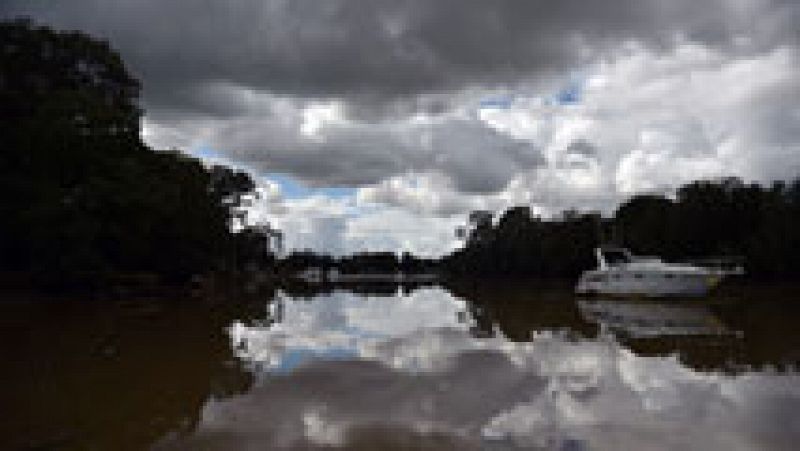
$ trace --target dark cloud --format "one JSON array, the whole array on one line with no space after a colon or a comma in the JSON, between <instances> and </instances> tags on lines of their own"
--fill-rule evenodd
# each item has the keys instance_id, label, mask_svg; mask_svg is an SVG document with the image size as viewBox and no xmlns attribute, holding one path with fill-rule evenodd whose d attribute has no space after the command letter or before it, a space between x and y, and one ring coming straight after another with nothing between
<instances>
[{"instance_id":1,"label":"dark cloud","mask_svg":"<svg viewBox=\"0 0 800 451\"><path fill-rule=\"evenodd\" d=\"M459 191L467 193L490 193L502 190L514 175L544 164L544 159L539 149L529 142L515 139L483 125L476 121L455 121L438 126L432 130L431 149L434 154L434 162L429 168L438 170L449 176ZM426 168L416 168L421 171Z\"/></svg>"},{"instance_id":2,"label":"dark cloud","mask_svg":"<svg viewBox=\"0 0 800 451\"><path fill-rule=\"evenodd\" d=\"M28 14L59 27L81 29L108 38L144 80L146 101L151 108L208 110L218 114L235 114L234 105L221 105L201 98L214 92L207 89L221 83L305 97L337 97L371 105L475 84L501 86L526 78L545 77L576 66L586 58L629 39L660 46L670 42L677 32L722 47L729 46L744 25L752 32L754 22L762 21L765 29L755 39L773 44L798 35L783 36L787 17L797 17L797 2L777 2L774 8L744 2L679 0L618 0L594 2L575 0L486 1L472 0L325 0L249 0L233 2L203 1L166 2L155 0L75 0L67 2L9 1L0 11L4 16Z\"/></svg>"},{"instance_id":3,"label":"dark cloud","mask_svg":"<svg viewBox=\"0 0 800 451\"><path fill-rule=\"evenodd\" d=\"M585 140L580 139L575 141L574 141L567 146L567 153L583 157L590 158L596 158L598 151L595 145Z\"/></svg>"},{"instance_id":4,"label":"dark cloud","mask_svg":"<svg viewBox=\"0 0 800 451\"><path fill-rule=\"evenodd\" d=\"M206 142L213 148L226 148L229 157L258 171L284 172L293 174L310 184L357 186L376 183L394 175L415 172L435 172L446 176L459 191L467 193L490 193L502 190L513 176L543 164L544 160L540 150L529 142L515 139L491 128L479 120L453 119L440 121L435 124L350 123L345 126L326 126L315 136L307 136L300 132L301 127L292 122L286 123L285 117L273 116L200 126L196 133L205 133Z\"/></svg>"}]
</instances>

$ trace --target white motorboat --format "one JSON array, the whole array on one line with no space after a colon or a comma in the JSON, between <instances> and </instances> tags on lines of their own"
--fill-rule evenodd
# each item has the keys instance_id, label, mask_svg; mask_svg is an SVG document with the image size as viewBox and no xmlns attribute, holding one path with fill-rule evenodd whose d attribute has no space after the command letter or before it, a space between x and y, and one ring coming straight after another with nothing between
<instances>
[{"instance_id":1,"label":"white motorboat","mask_svg":"<svg viewBox=\"0 0 800 451\"><path fill-rule=\"evenodd\" d=\"M582 274L575 289L577 294L625 295L655 297L666 296L701 296L706 294L728 275L742 273L741 268L726 269L705 267L689 264L667 263L656 257L633 256L627 249L602 247L595 250L598 265L597 269L586 271Z\"/></svg>"}]
</instances>

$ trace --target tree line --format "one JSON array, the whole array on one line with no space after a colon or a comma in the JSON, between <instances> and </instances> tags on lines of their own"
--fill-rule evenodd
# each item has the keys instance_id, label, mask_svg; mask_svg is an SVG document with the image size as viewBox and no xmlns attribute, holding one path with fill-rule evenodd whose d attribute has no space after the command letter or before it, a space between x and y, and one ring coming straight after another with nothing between
<instances>
[{"instance_id":1,"label":"tree line","mask_svg":"<svg viewBox=\"0 0 800 451\"><path fill-rule=\"evenodd\" d=\"M246 173L222 166L207 167L198 160L175 150L156 150L148 147L140 137L139 82L130 75L119 55L107 43L78 32L59 32L22 19L0 22L0 143L0 269L5 273L29 274L36 280L68 283L102 279L102 275L148 273L169 281L181 282L198 273L239 268L253 261L264 262L269 236L263 228L239 227L240 233L232 233L234 224L244 225L242 219L245 200L256 195L254 182Z\"/></svg>"},{"instance_id":2,"label":"tree line","mask_svg":"<svg viewBox=\"0 0 800 451\"><path fill-rule=\"evenodd\" d=\"M692 182L679 188L673 197L648 194L634 196L620 206L610 218L594 213L564 212L559 218L543 219L532 215L528 207L512 207L495 219L490 212L476 211L470 215L469 226L459 231L466 245L441 261L444 270L454 275L477 274L493 276L572 277L595 265L592 249L601 244L612 244L630 248L634 253L660 256L668 260L694 260L712 257L738 257L751 277L776 278L792 278L800 274L800 178L790 183L778 181L766 186L755 183L746 183L736 177Z\"/></svg>"},{"instance_id":3,"label":"tree line","mask_svg":"<svg viewBox=\"0 0 800 451\"><path fill-rule=\"evenodd\" d=\"M389 252L361 252L339 257L307 251L296 251L275 262L276 270L281 273L288 275L296 273L312 267L327 271L335 270L342 274L384 274L406 273L411 274L432 273L438 270L439 261L436 259L422 258L407 252L400 254Z\"/></svg>"}]
</instances>

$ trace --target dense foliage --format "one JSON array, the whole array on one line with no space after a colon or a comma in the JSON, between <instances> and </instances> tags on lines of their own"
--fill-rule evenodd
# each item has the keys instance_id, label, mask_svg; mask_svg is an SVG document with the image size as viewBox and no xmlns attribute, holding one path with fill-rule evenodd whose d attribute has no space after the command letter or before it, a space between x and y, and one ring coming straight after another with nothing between
<instances>
[{"instance_id":1,"label":"dense foliage","mask_svg":"<svg viewBox=\"0 0 800 451\"><path fill-rule=\"evenodd\" d=\"M510 208L495 223L488 212L475 212L470 217L471 224L464 247L443 259L444 268L450 273L505 277L522 276L550 277L571 276L593 265L593 248L598 244L598 232L602 220L598 214L582 214L570 212L557 220L544 220L532 215L529 208L524 206Z\"/></svg>"},{"instance_id":2,"label":"dense foliage","mask_svg":"<svg viewBox=\"0 0 800 451\"><path fill-rule=\"evenodd\" d=\"M443 260L444 267L451 273L497 276L572 277L594 265L593 248L600 244L615 244L629 247L636 253L657 255L673 260L681 260L714 257L741 257L750 275L760 277L794 277L800 272L800 179L791 184L777 182L769 187L744 183L738 179L731 178L713 181L698 181L679 188L674 199L653 195L638 195L621 205L612 218L608 219L594 213L584 214L568 212L557 219L545 220L532 216L527 206L508 209L496 222L488 212L474 212L470 218L470 226L461 232L466 241L465 246Z\"/></svg>"},{"instance_id":3,"label":"dense foliage","mask_svg":"<svg viewBox=\"0 0 800 451\"><path fill-rule=\"evenodd\" d=\"M623 243L640 252L661 255L673 259L693 259L711 256L742 256L749 273L758 276L790 277L800 273L800 178L791 183L777 182L768 187L755 184L746 184L734 177L722 180L693 182L678 189L675 200L651 196L637 196L621 206L615 214L615 224Z\"/></svg>"},{"instance_id":4,"label":"dense foliage","mask_svg":"<svg viewBox=\"0 0 800 451\"><path fill-rule=\"evenodd\" d=\"M149 272L179 281L192 274L236 264L236 249L251 248L236 242L263 243L265 238L251 232L236 236L229 232L241 209L242 198L252 192L255 186L246 174L222 167L206 168L200 161L175 151L153 151L140 140L139 83L129 75L120 57L107 44L77 32L58 32L22 20L0 23L0 137L0 268L66 280L117 272Z\"/></svg>"},{"instance_id":5,"label":"dense foliage","mask_svg":"<svg viewBox=\"0 0 800 451\"><path fill-rule=\"evenodd\" d=\"M436 271L438 266L437 260L418 257L406 252L400 255L389 252L365 252L339 257L322 254L318 254L308 251L291 253L277 263L279 271L290 274L314 267L327 271L335 269L343 274L393 274L401 272L411 274L431 273Z\"/></svg>"}]
</instances>

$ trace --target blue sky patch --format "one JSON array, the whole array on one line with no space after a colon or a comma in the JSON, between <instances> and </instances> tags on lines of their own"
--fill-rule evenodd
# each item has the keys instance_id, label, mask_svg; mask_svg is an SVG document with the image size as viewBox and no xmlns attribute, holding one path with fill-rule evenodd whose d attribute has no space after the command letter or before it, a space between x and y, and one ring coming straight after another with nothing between
<instances>
[{"instance_id":1,"label":"blue sky patch","mask_svg":"<svg viewBox=\"0 0 800 451\"><path fill-rule=\"evenodd\" d=\"M211 148L206 146L200 146L190 150L190 154L198 158L203 159L217 159L221 157L221 156L218 152Z\"/></svg>"},{"instance_id":2,"label":"blue sky patch","mask_svg":"<svg viewBox=\"0 0 800 451\"><path fill-rule=\"evenodd\" d=\"M275 373L287 373L291 372L298 367L313 360L345 360L358 357L358 353L355 349L351 349L339 347L335 347L324 349L315 349L302 347L288 349L284 354L280 362L270 370Z\"/></svg>"},{"instance_id":3,"label":"blue sky patch","mask_svg":"<svg viewBox=\"0 0 800 451\"><path fill-rule=\"evenodd\" d=\"M567 84L560 91L556 93L553 99L554 103L558 105L570 105L579 104L582 99L584 85L584 81L583 77L573 76Z\"/></svg>"},{"instance_id":4,"label":"blue sky patch","mask_svg":"<svg viewBox=\"0 0 800 451\"><path fill-rule=\"evenodd\" d=\"M513 100L510 96L498 96L484 99L480 101L480 109L508 109L512 106Z\"/></svg>"},{"instance_id":5,"label":"blue sky patch","mask_svg":"<svg viewBox=\"0 0 800 451\"><path fill-rule=\"evenodd\" d=\"M311 187L296 178L284 173L272 173L265 176L265 178L279 185L284 196L289 199L305 198L314 195L322 195L332 198L341 198L354 196L357 190L352 187Z\"/></svg>"}]
</instances>

